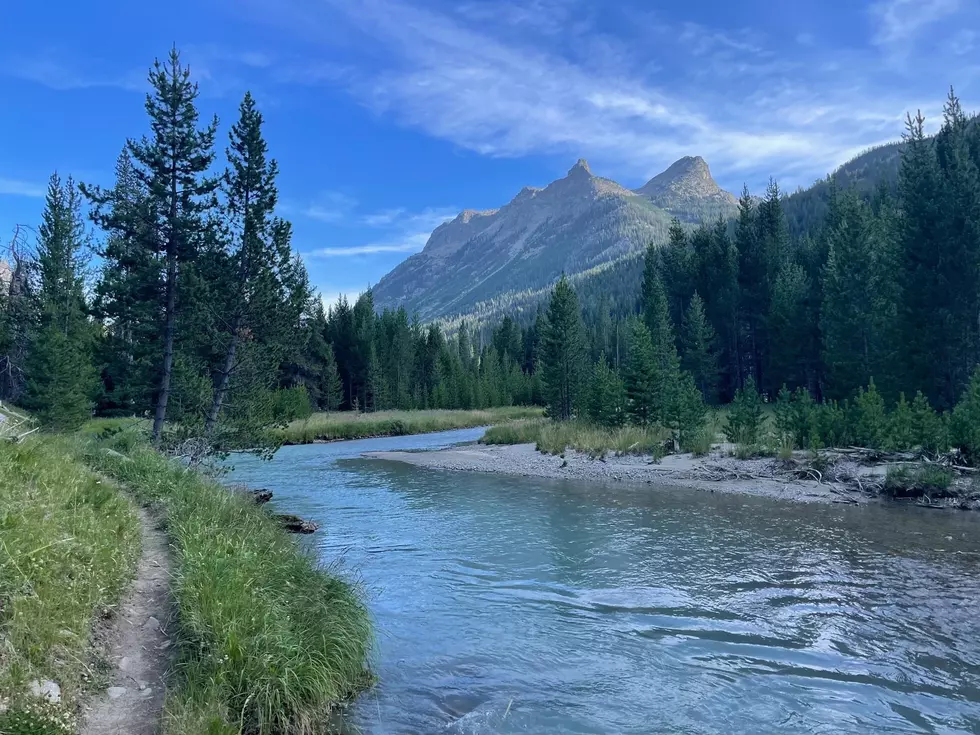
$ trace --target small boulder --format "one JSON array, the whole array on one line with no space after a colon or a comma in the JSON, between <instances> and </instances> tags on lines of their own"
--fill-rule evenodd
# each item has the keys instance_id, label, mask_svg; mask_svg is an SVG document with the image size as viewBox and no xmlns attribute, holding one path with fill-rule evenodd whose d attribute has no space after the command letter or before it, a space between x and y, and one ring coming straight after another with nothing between
<instances>
[{"instance_id":1,"label":"small boulder","mask_svg":"<svg viewBox=\"0 0 980 735\"><path fill-rule=\"evenodd\" d=\"M272 490L264 489L248 490L257 505L262 505L271 501L273 494Z\"/></svg>"},{"instance_id":2,"label":"small boulder","mask_svg":"<svg viewBox=\"0 0 980 735\"><path fill-rule=\"evenodd\" d=\"M34 680L29 683L29 691L33 696L44 699L56 704L61 702L61 691L60 687L56 682L49 680L39 681L41 680Z\"/></svg>"},{"instance_id":3,"label":"small boulder","mask_svg":"<svg viewBox=\"0 0 980 735\"><path fill-rule=\"evenodd\" d=\"M123 687L111 687L107 689L107 694L110 699L117 699L123 696L128 692L127 688Z\"/></svg>"},{"instance_id":4,"label":"small boulder","mask_svg":"<svg viewBox=\"0 0 980 735\"><path fill-rule=\"evenodd\" d=\"M311 534L318 530L319 527L317 523L311 520L305 520L295 515L289 514L278 514L274 516L277 520L287 532L301 534Z\"/></svg>"}]
</instances>

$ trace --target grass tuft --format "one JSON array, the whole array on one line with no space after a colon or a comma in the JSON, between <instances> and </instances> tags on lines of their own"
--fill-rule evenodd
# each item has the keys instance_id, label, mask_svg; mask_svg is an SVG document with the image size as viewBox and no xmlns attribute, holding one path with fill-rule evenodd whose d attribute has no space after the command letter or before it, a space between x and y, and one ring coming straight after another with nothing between
<instances>
[{"instance_id":1,"label":"grass tuft","mask_svg":"<svg viewBox=\"0 0 980 735\"><path fill-rule=\"evenodd\" d=\"M172 588L178 608L179 648L176 685L167 702L168 732L189 735L232 732L263 733L313 733L323 726L329 711L371 682L366 666L372 642L370 619L356 587L324 569L271 519L269 514L220 485L167 460L145 445L118 444L116 436L90 445L88 458L95 467L126 484L143 502L159 504L165 510L175 558Z\"/></svg>"}]
</instances>

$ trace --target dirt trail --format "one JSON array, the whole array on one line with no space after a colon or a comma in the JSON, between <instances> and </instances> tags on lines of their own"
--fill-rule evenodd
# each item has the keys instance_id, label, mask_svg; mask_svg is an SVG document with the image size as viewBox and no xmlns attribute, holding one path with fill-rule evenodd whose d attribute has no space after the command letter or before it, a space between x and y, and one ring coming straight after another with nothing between
<instances>
[{"instance_id":1,"label":"dirt trail","mask_svg":"<svg viewBox=\"0 0 980 735\"><path fill-rule=\"evenodd\" d=\"M171 658L171 641L166 634L166 627L171 621L173 606L169 591L170 565L168 542L158 523L150 513L140 507L142 550L136 577L124 599L107 635L110 661L113 667L109 689L90 703L80 735L155 735L161 732L161 715L164 699L164 680Z\"/></svg>"}]
</instances>

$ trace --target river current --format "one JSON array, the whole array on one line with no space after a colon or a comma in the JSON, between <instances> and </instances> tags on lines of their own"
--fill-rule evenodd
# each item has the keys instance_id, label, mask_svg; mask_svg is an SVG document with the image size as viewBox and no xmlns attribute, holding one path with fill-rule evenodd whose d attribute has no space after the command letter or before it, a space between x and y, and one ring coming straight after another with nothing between
<instances>
[{"instance_id":1,"label":"river current","mask_svg":"<svg viewBox=\"0 0 980 735\"><path fill-rule=\"evenodd\" d=\"M318 520L322 530L308 540L324 561L362 586L377 626L375 669L380 682L343 714L351 733L980 733L980 514L876 506L812 505L684 490L595 484L437 471L359 457L364 451L433 448L476 439L481 429L429 435L286 447L270 462L236 457L230 480L273 490L275 508Z\"/></svg>"}]
</instances>

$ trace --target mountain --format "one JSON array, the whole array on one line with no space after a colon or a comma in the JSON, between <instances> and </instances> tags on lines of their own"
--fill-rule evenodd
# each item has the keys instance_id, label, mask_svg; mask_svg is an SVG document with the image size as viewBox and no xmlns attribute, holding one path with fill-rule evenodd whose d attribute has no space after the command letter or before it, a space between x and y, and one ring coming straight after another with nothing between
<instances>
[{"instance_id":1,"label":"mountain","mask_svg":"<svg viewBox=\"0 0 980 735\"><path fill-rule=\"evenodd\" d=\"M784 208L791 233L795 236L806 234L815 234L822 224L828 212L832 178L840 189L854 187L862 196L871 197L876 189L882 185L894 189L898 180L904 144L897 142L872 148L843 164L829 176L804 189L800 189L784 199Z\"/></svg>"},{"instance_id":2,"label":"mountain","mask_svg":"<svg viewBox=\"0 0 980 735\"><path fill-rule=\"evenodd\" d=\"M688 156L677 161L666 170L652 179L634 193L648 198L653 204L684 221L695 223L716 219L719 214L728 216L737 206L737 199L732 193L722 190L712 178L707 162L701 156Z\"/></svg>"},{"instance_id":3,"label":"mountain","mask_svg":"<svg viewBox=\"0 0 980 735\"><path fill-rule=\"evenodd\" d=\"M585 161L580 159L564 177L543 188L525 187L510 202L498 209L481 211L465 210L452 220L436 228L422 251L397 266L373 288L374 300L378 308L402 306L426 320L497 310L494 305L523 300L550 286L562 272L575 277L637 255L648 243L664 243L672 216L687 222L733 215L737 206L735 197L719 188L712 178L706 162L700 156L681 159L638 190L630 191L614 181L594 175Z\"/></svg>"}]
</instances>

